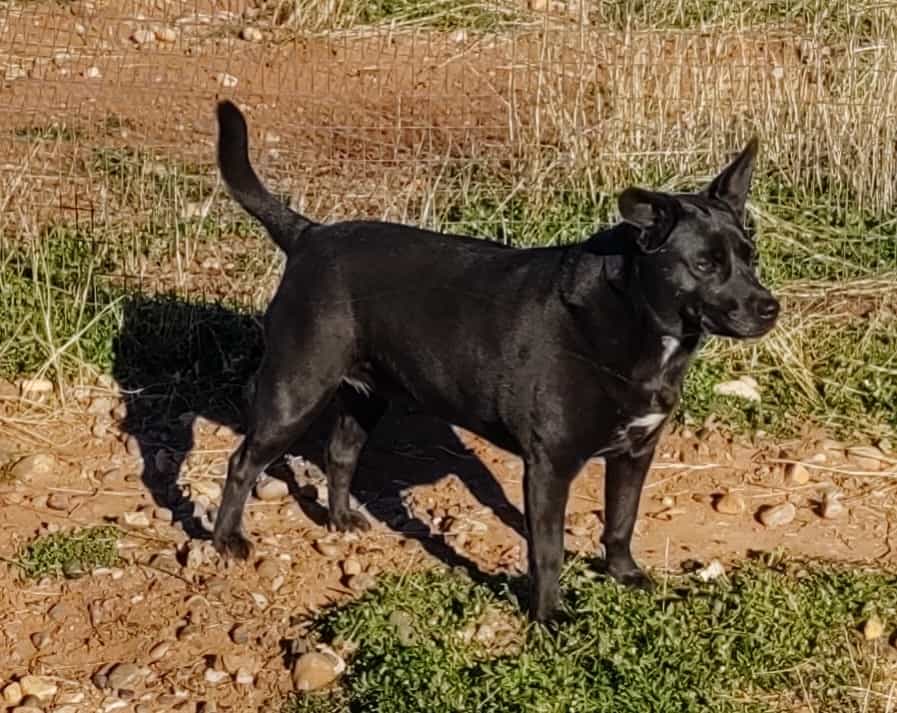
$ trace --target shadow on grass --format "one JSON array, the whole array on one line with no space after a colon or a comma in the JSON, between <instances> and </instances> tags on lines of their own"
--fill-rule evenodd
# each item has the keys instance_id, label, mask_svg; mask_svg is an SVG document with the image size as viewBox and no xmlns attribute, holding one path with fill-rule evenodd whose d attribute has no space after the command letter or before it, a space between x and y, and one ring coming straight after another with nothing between
<instances>
[{"instance_id":1,"label":"shadow on grass","mask_svg":"<svg viewBox=\"0 0 897 713\"><path fill-rule=\"evenodd\" d=\"M115 344L113 373L124 396L128 411L122 428L138 441L144 465L142 479L158 505L169 508L191 538L207 539L210 535L196 514L195 504L182 492L178 480L186 458L194 446L194 427L198 418L242 432L246 389L262 356L263 341L259 317L218 304L189 301L174 297L141 295L130 298L125 305L121 330ZM455 473L483 505L492 509L506 525L523 534L523 518L484 464L464 446L450 426L394 403L363 451L351 492L373 517L420 544L429 553L451 567L464 566L474 577L484 576L470 560L456 552L441 535L430 535L429 525L413 517L403 504L402 495L407 488L434 482ZM334 415L329 408L312 428L298 439L291 452L322 468L324 451ZM284 460L267 469L270 476L285 479L306 515L319 524L326 522L326 511L315 501L302 496L288 464Z\"/></svg>"}]
</instances>

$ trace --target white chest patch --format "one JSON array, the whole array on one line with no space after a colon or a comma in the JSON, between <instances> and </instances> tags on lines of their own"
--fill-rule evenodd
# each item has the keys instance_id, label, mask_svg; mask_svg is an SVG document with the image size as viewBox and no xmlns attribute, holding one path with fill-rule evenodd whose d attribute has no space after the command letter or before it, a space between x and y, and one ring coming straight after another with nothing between
<instances>
[{"instance_id":1,"label":"white chest patch","mask_svg":"<svg viewBox=\"0 0 897 713\"><path fill-rule=\"evenodd\" d=\"M668 336L663 336L661 340L662 343L661 368L665 367L667 363L679 347L680 343L679 340L674 337Z\"/></svg>"},{"instance_id":2,"label":"white chest patch","mask_svg":"<svg viewBox=\"0 0 897 713\"><path fill-rule=\"evenodd\" d=\"M654 430L662 423L666 416L662 413L649 413L634 419L627 425L626 430L634 428L642 428L648 430L649 432Z\"/></svg>"}]
</instances>

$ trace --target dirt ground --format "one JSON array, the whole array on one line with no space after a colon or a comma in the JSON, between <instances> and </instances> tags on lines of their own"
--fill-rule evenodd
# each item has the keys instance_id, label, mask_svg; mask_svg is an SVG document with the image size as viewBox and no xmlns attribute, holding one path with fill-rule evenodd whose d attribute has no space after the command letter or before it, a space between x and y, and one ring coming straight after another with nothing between
<instances>
[{"instance_id":1,"label":"dirt ground","mask_svg":"<svg viewBox=\"0 0 897 713\"><path fill-rule=\"evenodd\" d=\"M137 439L116 425L125 417L123 403L105 386L81 390L64 405L40 405L17 399L7 384L2 420L0 452L8 463L36 454L52 455L51 464L0 486L0 555L5 561L0 578L0 682L31 673L48 676L58 683L53 711L265 710L292 688L286 658L291 640L302 639L304 621L319 608L348 598L368 585L364 576L438 565L463 565L486 574L523 572L526 548L520 535L521 461L473 437L414 414L394 414L368 447L355 483L355 496L374 526L368 534L335 535L325 527L326 484L316 462L317 436L278 476L290 483L290 491L252 499L244 524L256 547L250 562L225 565L201 537L220 495L226 458L239 439L229 427L188 414L182 422L193 431L194 445L189 455L166 450L160 432ZM686 560L736 562L755 552L782 547L794 555L888 566L896 563L897 456L876 460L829 439L809 437L789 443L729 441L711 426L698 436L685 431L666 435L646 487L633 551L661 580L666 571L678 572ZM24 580L10 561L29 539L58 530L109 522L121 524L120 566L71 579ZM591 461L575 483L567 517L567 550L591 555L598 552L602 507L602 463ZM104 691L102 674L121 662L140 667L133 690ZM787 501L797 507L793 521L773 528L761 524L758 513ZM821 503L836 490L846 510L832 519L821 516ZM744 503L744 511L725 515L718 499L727 494ZM158 487L160 477L179 484L177 504ZM807 482L797 483L787 464L800 461L806 465ZM234 680L241 667L252 677Z\"/></svg>"}]
</instances>

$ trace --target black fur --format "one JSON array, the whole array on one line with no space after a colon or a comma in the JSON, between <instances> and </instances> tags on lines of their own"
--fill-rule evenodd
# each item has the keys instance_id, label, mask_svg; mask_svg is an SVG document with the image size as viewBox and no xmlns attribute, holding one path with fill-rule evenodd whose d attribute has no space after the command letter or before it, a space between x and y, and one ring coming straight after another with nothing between
<instances>
[{"instance_id":1,"label":"black fur","mask_svg":"<svg viewBox=\"0 0 897 713\"><path fill-rule=\"evenodd\" d=\"M754 247L741 225L757 143L753 141L703 192L676 195L631 188L620 196L621 223L573 246L517 250L485 240L444 235L396 224L354 221L321 226L289 210L263 187L249 163L246 123L234 104L219 104L219 162L222 175L234 198L263 224L288 257L283 279L266 313L266 350L257 378L244 441L232 457L213 538L218 550L246 558L250 547L240 528L244 503L258 475L284 452L326 405L336 400L340 412L328 451L330 518L336 529L367 528L366 519L349 508L349 487L361 449L391 398L409 398L431 413L477 433L525 459L524 487L531 587L530 614L538 620L550 617L558 606L565 512L570 484L586 460L598 454L606 459L605 550L607 571L624 584L650 584L629 553L641 490L664 422L678 400L689 360L707 333L743 338L763 335L775 324L779 304L755 278Z\"/></svg>"}]
</instances>

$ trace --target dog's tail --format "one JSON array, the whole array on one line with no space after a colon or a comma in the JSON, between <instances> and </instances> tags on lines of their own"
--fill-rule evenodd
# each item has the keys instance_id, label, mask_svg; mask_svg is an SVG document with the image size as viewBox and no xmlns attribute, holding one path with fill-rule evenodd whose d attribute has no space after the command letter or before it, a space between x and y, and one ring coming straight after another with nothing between
<instances>
[{"instance_id":1,"label":"dog's tail","mask_svg":"<svg viewBox=\"0 0 897 713\"><path fill-rule=\"evenodd\" d=\"M238 108L231 101L223 101L218 104L217 113L219 128L218 151L218 164L223 179L231 195L245 210L263 224L274 241L285 253L289 253L296 239L312 222L292 210L269 192L258 178L250 162L248 150L248 133L246 121Z\"/></svg>"}]
</instances>

